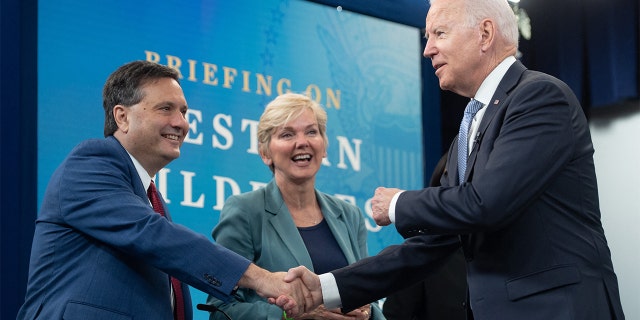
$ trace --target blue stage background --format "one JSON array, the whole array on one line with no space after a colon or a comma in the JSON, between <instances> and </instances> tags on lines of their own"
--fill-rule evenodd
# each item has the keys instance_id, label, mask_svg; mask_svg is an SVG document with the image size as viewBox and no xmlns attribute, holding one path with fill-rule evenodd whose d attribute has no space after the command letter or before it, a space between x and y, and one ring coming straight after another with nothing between
<instances>
[{"instance_id":1,"label":"blue stage background","mask_svg":"<svg viewBox=\"0 0 640 320\"><path fill-rule=\"evenodd\" d=\"M361 208L367 219L369 252L372 256L388 245L403 241L393 227L378 228L370 217L369 201L375 188L380 185L411 189L423 188L422 97L420 31L415 28L305 1L294 0L244 1L138 1L82 2L62 0L38 2L38 200L40 204L50 176L69 151L82 140L103 136L102 86L110 73L125 62L145 59L176 67L183 76L181 83L189 105L190 133L182 148L182 156L167 166L156 178L175 221L209 237L225 199L232 194L249 191L269 181L272 175L256 153L255 126L265 105L284 91L309 92L328 110L329 154L317 178L317 189L337 195ZM205 302L205 294L192 289L194 304ZM195 311L196 319L206 319L206 313Z\"/></svg>"}]
</instances>

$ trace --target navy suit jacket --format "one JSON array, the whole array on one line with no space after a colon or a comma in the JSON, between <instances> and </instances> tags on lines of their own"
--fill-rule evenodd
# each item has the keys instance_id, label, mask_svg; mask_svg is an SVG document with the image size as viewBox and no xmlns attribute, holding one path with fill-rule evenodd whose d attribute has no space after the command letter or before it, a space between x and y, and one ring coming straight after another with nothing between
<instances>
[{"instance_id":1,"label":"navy suit jacket","mask_svg":"<svg viewBox=\"0 0 640 320\"><path fill-rule=\"evenodd\" d=\"M519 62L515 62L502 79L484 114L471 152L464 183L457 183L457 142L453 143L449 152L447 170L441 180L441 187L405 192L399 196L396 206L396 228L404 237L411 237L403 244L385 249L379 255L334 272L344 307L348 309L383 296L425 276L439 261L462 245L466 256L470 304L475 319L599 319L624 319L619 297L618 286L601 222L593 157L594 152L586 119L578 101L566 84L546 74L528 70Z\"/></svg>"},{"instance_id":2,"label":"navy suit jacket","mask_svg":"<svg viewBox=\"0 0 640 320\"><path fill-rule=\"evenodd\" d=\"M286 271L290 268L303 265L313 271L313 263L304 243L275 182L271 181L263 188L250 192L230 197L226 202L221 212L220 221L211 233L217 243L226 247L253 261L259 266L271 271ZM316 195L324 217L348 263L352 263L367 256L367 232L362 214L357 207L334 197L316 190ZM262 319L280 320L282 316L282 310L276 306L269 304L252 290L239 289L237 298L224 303L218 299L210 298L208 302L217 306L235 320L245 319L255 320ZM377 304L372 304L372 319L384 319ZM223 319L220 313L215 313L218 319Z\"/></svg>"},{"instance_id":3,"label":"navy suit jacket","mask_svg":"<svg viewBox=\"0 0 640 320\"><path fill-rule=\"evenodd\" d=\"M191 302L187 284L223 299L228 299L231 291L251 262L227 249L212 243L208 238L172 222L156 213L151 207L140 178L129 155L115 138L109 137L105 139L85 141L75 148L54 173L48 185L36 224L32 248L26 299L18 315L18 319L173 319L172 313L169 274L182 280L188 319L192 317Z\"/></svg>"}]
</instances>

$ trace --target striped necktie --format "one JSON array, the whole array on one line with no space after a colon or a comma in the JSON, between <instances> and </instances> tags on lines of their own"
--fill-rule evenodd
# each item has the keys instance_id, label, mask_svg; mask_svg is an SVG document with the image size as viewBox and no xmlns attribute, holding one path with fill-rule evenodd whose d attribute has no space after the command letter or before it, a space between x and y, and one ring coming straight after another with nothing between
<instances>
[{"instance_id":1,"label":"striped necktie","mask_svg":"<svg viewBox=\"0 0 640 320\"><path fill-rule=\"evenodd\" d=\"M468 154L469 156L468 147L469 141L468 134L470 127L471 122L477 112L483 107L482 103L475 99L471 99L467 105L465 109L463 118L460 126L458 138L458 169L459 185L463 182L467 166Z\"/></svg>"}]
</instances>

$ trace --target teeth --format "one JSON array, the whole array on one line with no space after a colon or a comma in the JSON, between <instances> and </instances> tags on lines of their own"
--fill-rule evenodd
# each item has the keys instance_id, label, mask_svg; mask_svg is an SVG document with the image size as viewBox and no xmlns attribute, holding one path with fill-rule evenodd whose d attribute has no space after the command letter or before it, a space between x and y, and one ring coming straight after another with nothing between
<instances>
[{"instance_id":1,"label":"teeth","mask_svg":"<svg viewBox=\"0 0 640 320\"><path fill-rule=\"evenodd\" d=\"M168 134L170 135L166 135L163 137L173 140L177 140L175 141L179 140L179 136L175 135L174 135Z\"/></svg>"},{"instance_id":2,"label":"teeth","mask_svg":"<svg viewBox=\"0 0 640 320\"><path fill-rule=\"evenodd\" d=\"M302 155L300 155L294 156L293 160L295 161L300 160L310 159L311 157L310 155L306 154Z\"/></svg>"}]
</instances>

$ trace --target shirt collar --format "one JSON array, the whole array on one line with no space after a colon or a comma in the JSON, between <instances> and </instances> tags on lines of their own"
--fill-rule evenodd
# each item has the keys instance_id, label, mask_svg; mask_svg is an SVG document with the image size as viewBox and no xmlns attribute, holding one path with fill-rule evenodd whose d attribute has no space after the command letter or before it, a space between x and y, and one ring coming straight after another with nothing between
<instances>
[{"instance_id":1,"label":"shirt collar","mask_svg":"<svg viewBox=\"0 0 640 320\"><path fill-rule=\"evenodd\" d=\"M149 189L148 188L150 184L152 179L144 168L131 154L127 152L130 157L143 184L145 191Z\"/></svg>"},{"instance_id":2,"label":"shirt collar","mask_svg":"<svg viewBox=\"0 0 640 320\"><path fill-rule=\"evenodd\" d=\"M517 59L513 56L508 56L488 75L482 83L475 95L474 99L480 101L484 106L488 105L496 90L500 82L510 67Z\"/></svg>"}]
</instances>

